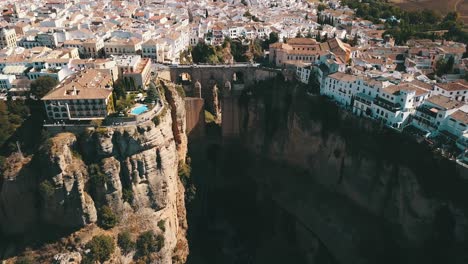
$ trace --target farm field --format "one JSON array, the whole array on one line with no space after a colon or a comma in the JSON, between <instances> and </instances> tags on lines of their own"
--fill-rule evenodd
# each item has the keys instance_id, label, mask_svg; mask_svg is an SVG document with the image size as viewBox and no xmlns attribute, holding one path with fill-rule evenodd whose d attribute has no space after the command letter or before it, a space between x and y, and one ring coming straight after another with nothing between
<instances>
[{"instance_id":1,"label":"farm field","mask_svg":"<svg viewBox=\"0 0 468 264\"><path fill-rule=\"evenodd\" d=\"M452 11L458 11L466 24L468 24L468 0L391 0L389 1L406 10L416 10L429 9L437 11L442 13L446 13Z\"/></svg>"}]
</instances>

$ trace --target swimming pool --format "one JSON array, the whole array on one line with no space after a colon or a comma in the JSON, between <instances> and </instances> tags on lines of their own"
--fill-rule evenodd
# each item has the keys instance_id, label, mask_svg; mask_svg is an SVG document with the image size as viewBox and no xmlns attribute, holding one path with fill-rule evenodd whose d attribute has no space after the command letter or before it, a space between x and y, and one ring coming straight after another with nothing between
<instances>
[{"instance_id":1,"label":"swimming pool","mask_svg":"<svg viewBox=\"0 0 468 264\"><path fill-rule=\"evenodd\" d=\"M145 105L141 105L136 107L131 110L131 114L135 115L139 115L147 111L148 111L148 107Z\"/></svg>"}]
</instances>

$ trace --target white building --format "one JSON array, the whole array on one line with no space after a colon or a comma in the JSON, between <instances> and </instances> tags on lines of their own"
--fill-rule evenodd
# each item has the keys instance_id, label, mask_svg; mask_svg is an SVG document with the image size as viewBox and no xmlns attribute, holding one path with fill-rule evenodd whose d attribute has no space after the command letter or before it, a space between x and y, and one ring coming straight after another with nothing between
<instances>
[{"instance_id":1,"label":"white building","mask_svg":"<svg viewBox=\"0 0 468 264\"><path fill-rule=\"evenodd\" d=\"M4 28L0 30L0 49L2 49L8 47L15 47L17 46L16 42L17 40L16 31L13 29Z\"/></svg>"},{"instance_id":2,"label":"white building","mask_svg":"<svg viewBox=\"0 0 468 264\"><path fill-rule=\"evenodd\" d=\"M12 84L15 79L16 81L16 77L13 75L8 75L0 74L0 91L6 91L12 88Z\"/></svg>"},{"instance_id":3,"label":"white building","mask_svg":"<svg viewBox=\"0 0 468 264\"><path fill-rule=\"evenodd\" d=\"M142 44L141 46L142 50L142 57L145 58L149 58L155 61L157 60L158 48L158 42L155 40L151 39L143 43Z\"/></svg>"},{"instance_id":4,"label":"white building","mask_svg":"<svg viewBox=\"0 0 468 264\"><path fill-rule=\"evenodd\" d=\"M468 83L465 81L461 80L459 81L447 83L439 83L435 85L434 90L434 94L439 95L443 95L445 96L459 101L468 102Z\"/></svg>"},{"instance_id":5,"label":"white building","mask_svg":"<svg viewBox=\"0 0 468 264\"><path fill-rule=\"evenodd\" d=\"M415 108L422 104L424 100L430 96L430 92L410 83L401 83L403 84L389 86L380 90L379 95L373 100L371 108L373 117L381 121L388 126L397 129L402 129L409 121L408 117L413 113Z\"/></svg>"},{"instance_id":6,"label":"white building","mask_svg":"<svg viewBox=\"0 0 468 264\"><path fill-rule=\"evenodd\" d=\"M442 95L437 95L431 97L426 100L417 108L412 117L412 124L420 129L433 133L448 126L450 131L454 129L449 128L454 126L447 122L447 120L451 115L458 111L468 112L468 106L464 103ZM458 119L458 114L454 116ZM461 133L455 132L457 134Z\"/></svg>"}]
</instances>

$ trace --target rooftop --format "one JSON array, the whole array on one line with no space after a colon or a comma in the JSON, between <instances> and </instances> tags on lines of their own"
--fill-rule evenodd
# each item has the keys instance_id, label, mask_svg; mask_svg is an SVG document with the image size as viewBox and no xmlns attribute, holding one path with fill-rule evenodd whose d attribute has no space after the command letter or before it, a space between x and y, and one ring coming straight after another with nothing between
<instances>
[{"instance_id":1,"label":"rooftop","mask_svg":"<svg viewBox=\"0 0 468 264\"><path fill-rule=\"evenodd\" d=\"M112 88L110 85L112 81L112 76L93 69L87 69L70 76L63 81L56 87L41 99L44 100L52 100L83 99L106 99L111 94Z\"/></svg>"},{"instance_id":2,"label":"rooftop","mask_svg":"<svg viewBox=\"0 0 468 264\"><path fill-rule=\"evenodd\" d=\"M422 95L428 93L428 91L420 88L411 83L400 83L402 84L395 85L391 85L387 87L382 89L383 92L390 94L397 95L402 91L414 91L416 94L416 96Z\"/></svg>"},{"instance_id":3,"label":"rooftop","mask_svg":"<svg viewBox=\"0 0 468 264\"><path fill-rule=\"evenodd\" d=\"M450 117L458 121L459 122L464 124L468 124L468 113L464 112L460 110L457 110L457 111L450 115Z\"/></svg>"},{"instance_id":4,"label":"rooftop","mask_svg":"<svg viewBox=\"0 0 468 264\"><path fill-rule=\"evenodd\" d=\"M330 78L341 81L349 82L353 82L357 80L357 77L353 75L347 74L341 72L337 72L327 76Z\"/></svg>"},{"instance_id":5,"label":"rooftop","mask_svg":"<svg viewBox=\"0 0 468 264\"><path fill-rule=\"evenodd\" d=\"M451 98L440 95L436 95L438 96L433 96L428 98L427 101L435 105L439 106L445 110L448 110L458 108L464 105L464 103L462 102L451 99Z\"/></svg>"},{"instance_id":6,"label":"rooftop","mask_svg":"<svg viewBox=\"0 0 468 264\"><path fill-rule=\"evenodd\" d=\"M438 87L446 91L455 91L464 90L468 90L468 86L467 82L463 81L456 81L458 82L445 83L441 84L437 84Z\"/></svg>"}]
</instances>

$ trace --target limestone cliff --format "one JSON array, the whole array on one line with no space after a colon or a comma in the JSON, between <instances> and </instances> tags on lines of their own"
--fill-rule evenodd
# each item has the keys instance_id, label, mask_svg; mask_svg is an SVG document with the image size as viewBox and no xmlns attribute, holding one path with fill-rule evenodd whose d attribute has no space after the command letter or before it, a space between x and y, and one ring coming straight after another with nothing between
<instances>
[{"instance_id":1,"label":"limestone cliff","mask_svg":"<svg viewBox=\"0 0 468 264\"><path fill-rule=\"evenodd\" d=\"M459 178L455 163L439 158L423 147L392 131L388 131L372 121L354 117L321 98L308 95L292 84L284 90L275 85L269 90L252 90L253 95L244 94L239 100L240 110L240 140L253 152L272 160L308 172L298 178L266 173L255 177L280 204L310 228L341 263L375 263L377 252L384 252L395 246L404 250L415 249L410 259L428 248L429 243L440 245L445 237L451 237L453 243L466 243L468 232L466 222L468 214L466 203L461 199L465 183Z\"/></svg>"},{"instance_id":2,"label":"limestone cliff","mask_svg":"<svg viewBox=\"0 0 468 264\"><path fill-rule=\"evenodd\" d=\"M83 245L91 238L90 234L98 234L104 232L91 223L98 221L100 207L107 206L118 216L119 224L105 233L116 237L121 230L129 230L135 238L143 231L151 230L164 236L164 246L157 254L158 263L184 262L188 254L188 245L185 237L187 226L184 201L184 188L178 176L178 165L184 162L187 149L187 141L185 133L185 114L184 103L173 87L166 87L166 107L157 118L158 122L148 121L135 125L91 129L83 134L62 133L51 137L33 157L22 158L17 155L10 157L7 161L13 165L2 173L4 178L0 195L0 225L3 233L11 235L23 235L36 228L46 227L63 230L78 230L69 237L74 237L77 242L70 247L58 249L56 253L66 254L72 247L76 251L69 254L83 253ZM110 262L128 263L133 253L125 256L118 249ZM164 223L163 229L158 223Z\"/></svg>"}]
</instances>

